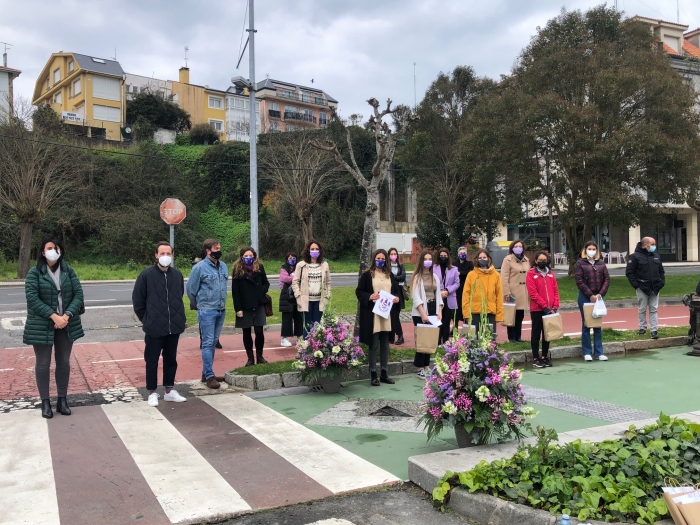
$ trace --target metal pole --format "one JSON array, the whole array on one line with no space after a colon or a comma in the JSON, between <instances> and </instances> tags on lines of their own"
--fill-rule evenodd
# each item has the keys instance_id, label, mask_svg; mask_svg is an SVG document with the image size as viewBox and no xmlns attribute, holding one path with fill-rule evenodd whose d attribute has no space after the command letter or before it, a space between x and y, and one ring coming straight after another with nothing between
<instances>
[{"instance_id":1,"label":"metal pole","mask_svg":"<svg viewBox=\"0 0 700 525\"><path fill-rule=\"evenodd\" d=\"M251 245L255 251L259 253L258 226L258 199L257 176L257 163L256 144L257 140L256 123L256 98L254 36L255 35L254 22L254 0L249 0L249 72L251 87L249 95L250 101L250 123L249 127L250 145L250 211Z\"/></svg>"},{"instance_id":2,"label":"metal pole","mask_svg":"<svg viewBox=\"0 0 700 525\"><path fill-rule=\"evenodd\" d=\"M174 246L175 234L175 225L171 224L170 227L170 243L173 253L173 261L172 265L174 268L174 250L175 244Z\"/></svg>"}]
</instances>

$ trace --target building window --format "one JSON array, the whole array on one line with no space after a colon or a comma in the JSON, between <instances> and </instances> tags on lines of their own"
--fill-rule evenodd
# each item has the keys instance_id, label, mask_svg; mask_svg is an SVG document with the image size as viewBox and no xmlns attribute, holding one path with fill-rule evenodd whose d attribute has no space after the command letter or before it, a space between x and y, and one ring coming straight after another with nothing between
<instances>
[{"instance_id":1,"label":"building window","mask_svg":"<svg viewBox=\"0 0 700 525\"><path fill-rule=\"evenodd\" d=\"M93 97L108 100L119 101L121 100L120 93L120 81L117 79L93 75L92 83L93 91Z\"/></svg>"},{"instance_id":2,"label":"building window","mask_svg":"<svg viewBox=\"0 0 700 525\"><path fill-rule=\"evenodd\" d=\"M316 96L315 99L315 103L319 105L325 105L325 102L323 98L318 96Z\"/></svg>"},{"instance_id":3,"label":"building window","mask_svg":"<svg viewBox=\"0 0 700 525\"><path fill-rule=\"evenodd\" d=\"M294 97L294 92L290 90L284 89L282 91L282 96L289 99L293 99Z\"/></svg>"},{"instance_id":4,"label":"building window","mask_svg":"<svg viewBox=\"0 0 700 525\"><path fill-rule=\"evenodd\" d=\"M328 123L327 117L327 113L324 111L320 111L319 114L319 124L322 125L327 125Z\"/></svg>"},{"instance_id":5,"label":"building window","mask_svg":"<svg viewBox=\"0 0 700 525\"><path fill-rule=\"evenodd\" d=\"M54 95L54 103L61 104L62 102L62 97L61 90Z\"/></svg>"},{"instance_id":6,"label":"building window","mask_svg":"<svg viewBox=\"0 0 700 525\"><path fill-rule=\"evenodd\" d=\"M57 69L53 71L53 81L54 85L58 84L59 83L61 79L60 72L60 68Z\"/></svg>"},{"instance_id":7,"label":"building window","mask_svg":"<svg viewBox=\"0 0 700 525\"><path fill-rule=\"evenodd\" d=\"M209 96L208 98L209 104L209 108L220 109L224 108L223 107L223 103L222 98Z\"/></svg>"},{"instance_id":8,"label":"building window","mask_svg":"<svg viewBox=\"0 0 700 525\"><path fill-rule=\"evenodd\" d=\"M121 122L120 115L120 109L116 107L112 107L94 104L93 107L93 120L102 121L117 122Z\"/></svg>"},{"instance_id":9,"label":"building window","mask_svg":"<svg viewBox=\"0 0 700 525\"><path fill-rule=\"evenodd\" d=\"M72 87L73 96L75 96L81 93L81 81L82 80L78 79L73 82Z\"/></svg>"},{"instance_id":10,"label":"building window","mask_svg":"<svg viewBox=\"0 0 700 525\"><path fill-rule=\"evenodd\" d=\"M51 79L47 78L46 83L46 90L48 91L50 88L50 80Z\"/></svg>"},{"instance_id":11,"label":"building window","mask_svg":"<svg viewBox=\"0 0 700 525\"><path fill-rule=\"evenodd\" d=\"M69 60L68 63L68 72L71 73L74 71L74 62L73 60Z\"/></svg>"},{"instance_id":12,"label":"building window","mask_svg":"<svg viewBox=\"0 0 700 525\"><path fill-rule=\"evenodd\" d=\"M309 93L303 92L302 92L301 96L301 100L304 102L311 102L311 96Z\"/></svg>"},{"instance_id":13,"label":"building window","mask_svg":"<svg viewBox=\"0 0 700 525\"><path fill-rule=\"evenodd\" d=\"M292 125L287 124L286 127L286 131L290 132L292 131L296 131L297 127L298 126Z\"/></svg>"},{"instance_id":14,"label":"building window","mask_svg":"<svg viewBox=\"0 0 700 525\"><path fill-rule=\"evenodd\" d=\"M275 102L271 102L270 105L270 110L279 111L279 103Z\"/></svg>"},{"instance_id":15,"label":"building window","mask_svg":"<svg viewBox=\"0 0 700 525\"><path fill-rule=\"evenodd\" d=\"M223 130L223 125L224 125L223 121L211 119L209 119L210 126L216 131L218 132L222 132Z\"/></svg>"},{"instance_id":16,"label":"building window","mask_svg":"<svg viewBox=\"0 0 700 525\"><path fill-rule=\"evenodd\" d=\"M279 123L275 121L271 121L269 124L269 128L270 132L279 132L280 128L279 127Z\"/></svg>"}]
</instances>

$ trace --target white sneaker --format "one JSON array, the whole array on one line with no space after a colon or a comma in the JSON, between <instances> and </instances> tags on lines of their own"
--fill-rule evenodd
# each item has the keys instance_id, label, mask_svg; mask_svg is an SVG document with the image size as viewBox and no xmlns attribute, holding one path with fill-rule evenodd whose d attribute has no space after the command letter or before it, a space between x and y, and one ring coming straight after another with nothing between
<instances>
[{"instance_id":1,"label":"white sneaker","mask_svg":"<svg viewBox=\"0 0 700 525\"><path fill-rule=\"evenodd\" d=\"M593 360L591 355L585 355L584 357L584 361L585 361L589 362Z\"/></svg>"},{"instance_id":2,"label":"white sneaker","mask_svg":"<svg viewBox=\"0 0 700 525\"><path fill-rule=\"evenodd\" d=\"M286 338L282 338L280 344L283 347L291 347L292 345L292 343Z\"/></svg>"},{"instance_id":3,"label":"white sneaker","mask_svg":"<svg viewBox=\"0 0 700 525\"><path fill-rule=\"evenodd\" d=\"M165 401L174 402L183 402L187 401L187 399L179 394L174 388L170 392L165 394L163 398Z\"/></svg>"},{"instance_id":4,"label":"white sneaker","mask_svg":"<svg viewBox=\"0 0 700 525\"><path fill-rule=\"evenodd\" d=\"M608 357L604 355L599 355L597 358L597 360L602 361L607 361L608 359Z\"/></svg>"},{"instance_id":5,"label":"white sneaker","mask_svg":"<svg viewBox=\"0 0 700 525\"><path fill-rule=\"evenodd\" d=\"M421 369L417 372L417 376L421 378L425 378L426 376L425 370L423 369Z\"/></svg>"},{"instance_id":6,"label":"white sneaker","mask_svg":"<svg viewBox=\"0 0 700 525\"><path fill-rule=\"evenodd\" d=\"M149 395L148 400L148 402L147 400L149 406L153 407L157 407L159 404L158 400L160 396L159 395L158 393L154 392Z\"/></svg>"}]
</instances>

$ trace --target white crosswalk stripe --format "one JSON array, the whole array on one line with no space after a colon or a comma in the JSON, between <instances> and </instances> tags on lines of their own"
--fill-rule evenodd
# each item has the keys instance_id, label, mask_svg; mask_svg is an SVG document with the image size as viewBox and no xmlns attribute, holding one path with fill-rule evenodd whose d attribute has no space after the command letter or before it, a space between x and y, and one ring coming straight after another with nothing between
<instances>
[{"instance_id":1,"label":"white crosswalk stripe","mask_svg":"<svg viewBox=\"0 0 700 525\"><path fill-rule=\"evenodd\" d=\"M242 394L229 394L231 395L205 396L203 400L307 475L335 494L400 481L398 478L357 456L338 445L320 436L306 427L280 415L270 408Z\"/></svg>"},{"instance_id":2,"label":"white crosswalk stripe","mask_svg":"<svg viewBox=\"0 0 700 525\"><path fill-rule=\"evenodd\" d=\"M206 521L214 516L224 517L252 509L184 437L157 411L143 403L102 405L103 409L136 463L171 523L188 523Z\"/></svg>"}]
</instances>

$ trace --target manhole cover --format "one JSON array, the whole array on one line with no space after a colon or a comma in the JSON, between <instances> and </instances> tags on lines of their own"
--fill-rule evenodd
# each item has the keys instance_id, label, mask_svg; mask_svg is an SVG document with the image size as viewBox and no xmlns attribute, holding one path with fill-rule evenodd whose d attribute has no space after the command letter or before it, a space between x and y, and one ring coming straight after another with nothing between
<instances>
[{"instance_id":1,"label":"manhole cover","mask_svg":"<svg viewBox=\"0 0 700 525\"><path fill-rule=\"evenodd\" d=\"M374 412L369 414L370 416L385 417L404 417L408 418L413 417L408 414L389 406L385 406Z\"/></svg>"}]
</instances>

